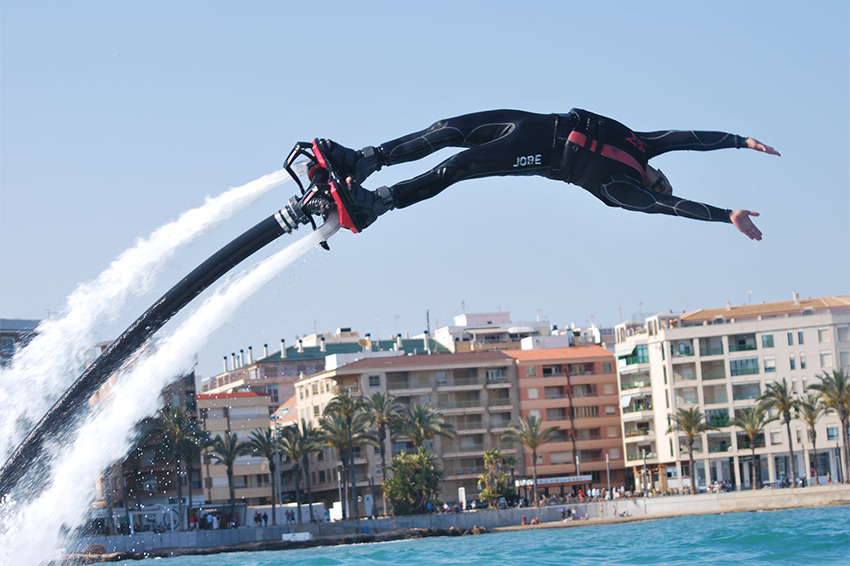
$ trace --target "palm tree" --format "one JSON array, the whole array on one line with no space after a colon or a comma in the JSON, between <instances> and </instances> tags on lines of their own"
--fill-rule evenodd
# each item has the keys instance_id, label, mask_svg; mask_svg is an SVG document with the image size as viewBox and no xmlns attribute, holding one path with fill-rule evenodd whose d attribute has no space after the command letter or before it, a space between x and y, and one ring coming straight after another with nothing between
<instances>
[{"instance_id":1,"label":"palm tree","mask_svg":"<svg viewBox=\"0 0 850 566\"><path fill-rule=\"evenodd\" d=\"M156 422L155 427L162 436L163 441L166 447L171 450L175 460L175 469L177 480L177 489L179 530L183 530L184 521L181 473L181 462L184 458L184 450L186 444L192 436L196 426L184 407L170 407L160 412L160 419Z\"/></svg>"},{"instance_id":2,"label":"palm tree","mask_svg":"<svg viewBox=\"0 0 850 566\"><path fill-rule=\"evenodd\" d=\"M842 368L841 370L832 370L831 374L826 373L819 377L822 383L809 385L809 389L820 393L827 408L838 413L842 431L841 435L844 448L845 461L843 478L845 483L850 483L850 446L850 441L848 441L848 411L850 411L850 375Z\"/></svg>"},{"instance_id":3,"label":"palm tree","mask_svg":"<svg viewBox=\"0 0 850 566\"><path fill-rule=\"evenodd\" d=\"M814 464L814 484L819 484L818 477L819 473L818 468L816 441L817 436L815 427L819 419L826 412L826 407L820 394L816 393L808 393L806 396L801 398L798 403L798 414L802 421L806 424L808 431L808 437L812 444L812 448Z\"/></svg>"},{"instance_id":4,"label":"palm tree","mask_svg":"<svg viewBox=\"0 0 850 566\"><path fill-rule=\"evenodd\" d=\"M386 462L386 447L388 437L391 445L392 425L402 407L393 395L377 392L366 398L364 404L366 413L369 417L372 424L377 430L381 460L381 478L385 480ZM386 497L382 488L383 511L386 515Z\"/></svg>"},{"instance_id":5,"label":"palm tree","mask_svg":"<svg viewBox=\"0 0 850 566\"><path fill-rule=\"evenodd\" d=\"M757 406L738 410L736 410L736 416L730 422L731 425L742 429L749 439L749 444L752 454L751 465L752 489L756 490L759 482L757 478L757 471L755 454L756 446L756 440L759 434L762 434L763 430L768 423L775 419L775 417L770 417L766 408L758 404Z\"/></svg>"},{"instance_id":6,"label":"palm tree","mask_svg":"<svg viewBox=\"0 0 850 566\"><path fill-rule=\"evenodd\" d=\"M234 473L233 469L235 461L238 457L249 452L248 443L240 442L237 434L226 431L224 437L218 435L210 442L211 456L218 462L225 464L227 472L228 483L231 511L231 520L236 521L235 506L235 492L233 482L233 477Z\"/></svg>"},{"instance_id":7,"label":"palm tree","mask_svg":"<svg viewBox=\"0 0 850 566\"><path fill-rule=\"evenodd\" d=\"M316 518L314 515L312 495L312 488L310 472L310 456L315 453L321 450L319 442L318 431L312 427L312 423L308 423L302 418L300 433L303 438L304 446L304 453L302 457L302 461L305 478L307 493L307 499L311 523L316 522Z\"/></svg>"},{"instance_id":8,"label":"palm tree","mask_svg":"<svg viewBox=\"0 0 850 566\"><path fill-rule=\"evenodd\" d=\"M276 517L277 472L278 443L273 431L271 428L252 430L250 440L246 443L250 450L255 454L265 457L268 461L271 478L272 524L277 526Z\"/></svg>"},{"instance_id":9,"label":"palm tree","mask_svg":"<svg viewBox=\"0 0 850 566\"><path fill-rule=\"evenodd\" d=\"M355 446L368 445L378 446L377 436L369 432L370 425L368 416L362 412L355 414L349 426L344 415L338 412L328 411L327 407L325 412L319 420L318 440L337 451L342 465L342 484L345 490L343 501L350 501L355 507L357 501L356 492L347 486L355 484L355 471L353 465L353 452Z\"/></svg>"},{"instance_id":10,"label":"palm tree","mask_svg":"<svg viewBox=\"0 0 850 566\"><path fill-rule=\"evenodd\" d=\"M757 400L768 409L775 409L781 416L782 422L786 425L789 447L791 486L796 487L797 478L792 441L790 422L792 418L791 411L796 409L797 403L793 392L785 378L778 382L773 382L766 385L765 391Z\"/></svg>"},{"instance_id":11,"label":"palm tree","mask_svg":"<svg viewBox=\"0 0 850 566\"><path fill-rule=\"evenodd\" d=\"M560 437L559 430L557 427L550 427L545 429L541 429L542 421L537 416L529 415L525 419L521 419L516 423L510 423L502 437L503 441L513 444L519 444L531 450L533 475L533 487L534 503L536 506L538 502L537 477L537 450L541 446Z\"/></svg>"},{"instance_id":12,"label":"palm tree","mask_svg":"<svg viewBox=\"0 0 850 566\"><path fill-rule=\"evenodd\" d=\"M698 490L696 482L696 473L693 455L693 445L695 440L695 436L709 430L716 430L716 428L706 422L704 416L697 406L690 408L679 408L677 412L671 416L672 423L666 433L680 432L685 434L689 457L691 486L692 494L697 494Z\"/></svg>"},{"instance_id":13,"label":"palm tree","mask_svg":"<svg viewBox=\"0 0 850 566\"><path fill-rule=\"evenodd\" d=\"M453 426L445 421L438 411L432 407L429 402L423 404L415 403L404 406L398 417L400 432L409 437L414 448L424 447L425 442L432 440L437 436L441 436L452 439L456 434Z\"/></svg>"},{"instance_id":14,"label":"palm tree","mask_svg":"<svg viewBox=\"0 0 850 566\"><path fill-rule=\"evenodd\" d=\"M306 425L299 428L298 424L293 424L283 428L280 432L279 445L279 449L282 455L288 458L292 463L292 469L294 477L297 509L297 522L302 523L300 487L301 469L304 458L310 451L309 441L302 432L306 429Z\"/></svg>"},{"instance_id":15,"label":"palm tree","mask_svg":"<svg viewBox=\"0 0 850 566\"><path fill-rule=\"evenodd\" d=\"M360 399L353 397L349 389L345 388L338 391L325 408L325 412L330 413L339 413L345 420L348 433L348 444L347 453L349 461L348 464L350 472L350 495L352 499L352 504L355 511L355 517L359 520L360 516L359 509L357 502L356 480L354 470L354 456L352 426L354 418L363 413L363 405Z\"/></svg>"}]
</instances>

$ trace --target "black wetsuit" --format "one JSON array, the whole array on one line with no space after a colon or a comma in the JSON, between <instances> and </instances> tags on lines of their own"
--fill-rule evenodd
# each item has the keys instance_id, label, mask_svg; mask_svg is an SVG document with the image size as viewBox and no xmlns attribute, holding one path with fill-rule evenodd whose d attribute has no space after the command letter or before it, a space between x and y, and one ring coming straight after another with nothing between
<instances>
[{"instance_id":1,"label":"black wetsuit","mask_svg":"<svg viewBox=\"0 0 850 566\"><path fill-rule=\"evenodd\" d=\"M390 187L397 208L403 208L432 197L458 181L490 176L538 175L579 185L607 205L649 213L659 213L709 221L729 222L730 211L650 190L643 186L643 174L650 158L674 150L708 150L746 147L746 138L721 132L679 131L634 132L618 122L583 110L574 110L566 114L541 114L512 110L495 110L464 115L439 121L426 129L383 144L378 149L381 165L392 165L419 159L446 147L463 147L468 149L450 157L426 173Z\"/></svg>"}]
</instances>

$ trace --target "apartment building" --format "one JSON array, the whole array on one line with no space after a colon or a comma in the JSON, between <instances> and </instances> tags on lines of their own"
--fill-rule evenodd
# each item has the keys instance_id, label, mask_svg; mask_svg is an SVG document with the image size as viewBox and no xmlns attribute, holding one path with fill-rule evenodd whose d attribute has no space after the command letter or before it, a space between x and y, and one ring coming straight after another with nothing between
<instances>
[{"instance_id":1,"label":"apartment building","mask_svg":"<svg viewBox=\"0 0 850 566\"><path fill-rule=\"evenodd\" d=\"M365 397L379 392L392 394L401 404L430 403L458 433L453 439L437 437L428 447L446 473L440 498L452 502L458 500L458 490L463 487L471 500L478 492L477 481L483 470L483 451L492 447L500 447L507 453L516 453L516 447L501 445L500 437L509 423L518 417L515 364L513 359L498 351L481 352L405 355L401 352L390 356L370 357L342 365L296 382L298 408L301 417L315 424L338 387L347 388L356 396ZM355 448L355 476L359 495L370 497L380 507L380 453L377 447ZM316 496L328 502L338 499L338 454L328 448L316 456L311 468L313 488ZM412 448L404 437L387 438L386 453L395 455Z\"/></svg>"},{"instance_id":2,"label":"apartment building","mask_svg":"<svg viewBox=\"0 0 850 566\"><path fill-rule=\"evenodd\" d=\"M561 440L545 444L537 451L537 465L541 494L562 496L580 488L596 487L603 488L625 485L627 481L624 465L617 379L614 354L599 345L566 348L515 350L504 352L516 362L520 416L524 418L532 415L542 420L541 428L558 427ZM525 470L531 470L531 454L525 453Z\"/></svg>"},{"instance_id":3,"label":"apartment building","mask_svg":"<svg viewBox=\"0 0 850 566\"><path fill-rule=\"evenodd\" d=\"M646 469L646 485L659 489L680 489L689 485L688 452L678 434L668 433L671 414L684 407L698 407L716 429L697 437L694 448L697 483L701 488L714 481L723 481L739 489L753 487L750 466L752 455L747 436L729 423L738 410L753 407L767 384L785 378L796 395L803 395L810 384L818 382L817 376L835 369L850 369L850 296L801 299L795 292L791 301L703 309L683 314L661 313L639 322L628 322L616 326L616 356L626 465L630 466L641 490ZM762 483L770 483L790 475L789 442L784 425L778 421L770 423L756 443L756 460ZM840 422L835 412L823 417L817 426L818 480L822 483L839 477ZM791 424L795 464L798 475L805 474L813 482L814 456L804 423L795 419Z\"/></svg>"},{"instance_id":4,"label":"apartment building","mask_svg":"<svg viewBox=\"0 0 850 566\"><path fill-rule=\"evenodd\" d=\"M197 395L197 405L202 428L208 432L211 439L219 435L223 436L228 432L236 435L239 442L248 441L253 430L265 430L271 427L270 413L274 408L270 396L252 391L239 391L228 393L202 394ZM233 472L233 484L236 500L251 505L271 504L272 490L268 461L264 456L242 455L235 460ZM207 503L224 503L230 500L226 465L209 457L212 451L208 448L202 462L202 473L204 478L203 495Z\"/></svg>"}]
</instances>

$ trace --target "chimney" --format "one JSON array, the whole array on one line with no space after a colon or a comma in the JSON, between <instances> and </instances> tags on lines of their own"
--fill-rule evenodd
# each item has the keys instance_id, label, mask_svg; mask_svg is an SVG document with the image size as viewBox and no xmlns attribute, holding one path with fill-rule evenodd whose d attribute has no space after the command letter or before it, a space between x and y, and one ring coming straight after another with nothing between
<instances>
[{"instance_id":1,"label":"chimney","mask_svg":"<svg viewBox=\"0 0 850 566\"><path fill-rule=\"evenodd\" d=\"M792 295L795 307L800 305L799 295L796 290L794 290Z\"/></svg>"},{"instance_id":2,"label":"chimney","mask_svg":"<svg viewBox=\"0 0 850 566\"><path fill-rule=\"evenodd\" d=\"M285 339L281 339L280 344L281 342L281 358L283 359L287 358L286 351Z\"/></svg>"},{"instance_id":3,"label":"chimney","mask_svg":"<svg viewBox=\"0 0 850 566\"><path fill-rule=\"evenodd\" d=\"M299 338L297 341L297 350L299 353L303 353L304 352L303 348L303 344L302 339Z\"/></svg>"},{"instance_id":4,"label":"chimney","mask_svg":"<svg viewBox=\"0 0 850 566\"><path fill-rule=\"evenodd\" d=\"M397 351L402 349L403 345L402 337L401 333L398 333L396 337L396 342L395 346Z\"/></svg>"},{"instance_id":5,"label":"chimney","mask_svg":"<svg viewBox=\"0 0 850 566\"><path fill-rule=\"evenodd\" d=\"M322 336L320 338L320 350L321 352L325 352L327 351L326 348L325 338L326 337Z\"/></svg>"},{"instance_id":6,"label":"chimney","mask_svg":"<svg viewBox=\"0 0 850 566\"><path fill-rule=\"evenodd\" d=\"M223 359L223 370L225 373L228 372L227 356L224 356Z\"/></svg>"},{"instance_id":7,"label":"chimney","mask_svg":"<svg viewBox=\"0 0 850 566\"><path fill-rule=\"evenodd\" d=\"M726 306L726 310L732 310L731 302L727 299Z\"/></svg>"},{"instance_id":8,"label":"chimney","mask_svg":"<svg viewBox=\"0 0 850 566\"><path fill-rule=\"evenodd\" d=\"M245 363L244 349L240 349L240 353L239 358L240 364L239 362L240 367L242 367L246 364Z\"/></svg>"},{"instance_id":9,"label":"chimney","mask_svg":"<svg viewBox=\"0 0 850 566\"><path fill-rule=\"evenodd\" d=\"M266 342L263 347L263 358L268 357L268 345Z\"/></svg>"},{"instance_id":10,"label":"chimney","mask_svg":"<svg viewBox=\"0 0 850 566\"><path fill-rule=\"evenodd\" d=\"M234 371L237 367L236 356L235 352L232 352L231 355L231 366Z\"/></svg>"},{"instance_id":11,"label":"chimney","mask_svg":"<svg viewBox=\"0 0 850 566\"><path fill-rule=\"evenodd\" d=\"M252 346L249 346L248 349L248 358L247 362L249 365L253 363L253 351Z\"/></svg>"},{"instance_id":12,"label":"chimney","mask_svg":"<svg viewBox=\"0 0 850 566\"><path fill-rule=\"evenodd\" d=\"M424 333L424 346L426 354L430 354L431 353L430 346L430 341L429 330L426 329Z\"/></svg>"},{"instance_id":13,"label":"chimney","mask_svg":"<svg viewBox=\"0 0 850 566\"><path fill-rule=\"evenodd\" d=\"M371 352L372 350L371 334L366 332L365 337L366 341L366 345L364 347L365 351Z\"/></svg>"}]
</instances>

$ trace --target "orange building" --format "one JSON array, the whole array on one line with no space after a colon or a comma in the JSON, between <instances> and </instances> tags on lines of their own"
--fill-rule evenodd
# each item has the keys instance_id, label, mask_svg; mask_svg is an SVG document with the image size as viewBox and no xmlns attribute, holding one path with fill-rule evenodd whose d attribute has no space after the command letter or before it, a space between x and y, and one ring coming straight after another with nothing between
<instances>
[{"instance_id":1,"label":"orange building","mask_svg":"<svg viewBox=\"0 0 850 566\"><path fill-rule=\"evenodd\" d=\"M519 404L521 418L534 415L542 420L542 428L559 427L562 440L544 444L538 451L538 486L542 493L549 495L568 495L575 489L618 487L626 483L615 358L610 351L596 345L575 347L531 350L513 350L503 352L516 360ZM532 455L525 449L525 464L530 476Z\"/></svg>"}]
</instances>

